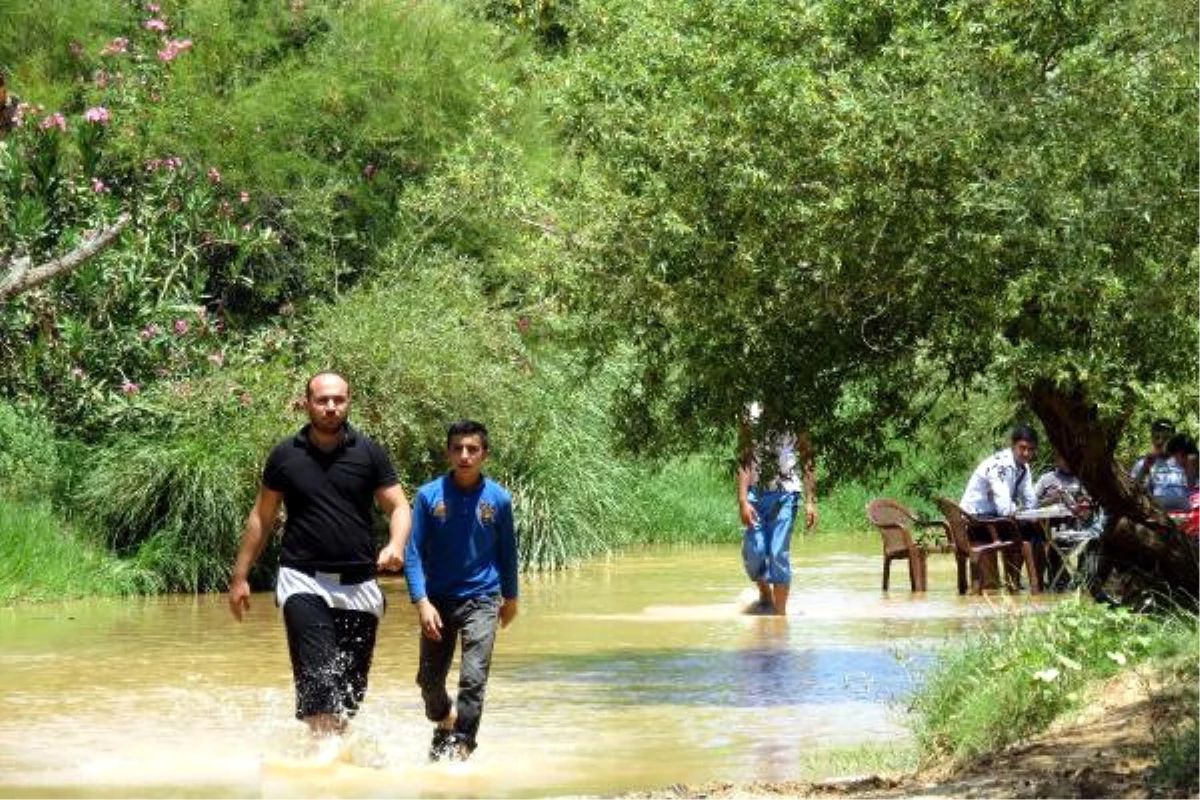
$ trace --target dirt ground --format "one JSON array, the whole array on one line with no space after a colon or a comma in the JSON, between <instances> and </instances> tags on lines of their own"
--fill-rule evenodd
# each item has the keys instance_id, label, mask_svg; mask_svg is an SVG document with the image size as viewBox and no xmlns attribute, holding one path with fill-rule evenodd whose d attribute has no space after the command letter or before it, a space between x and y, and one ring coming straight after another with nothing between
<instances>
[{"instance_id":1,"label":"dirt ground","mask_svg":"<svg viewBox=\"0 0 1200 800\"><path fill-rule=\"evenodd\" d=\"M1113 678L1078 712L1056 721L1049 730L1029 741L989 755L959 769L930 769L913 775L849 778L819 783L796 782L735 784L718 783L692 786L678 784L662 790L625 796L641 798L894 798L1143 798L1164 796L1153 792L1146 777L1153 764L1155 735L1171 722L1168 707L1153 698L1156 688L1148 678L1131 672Z\"/></svg>"}]
</instances>

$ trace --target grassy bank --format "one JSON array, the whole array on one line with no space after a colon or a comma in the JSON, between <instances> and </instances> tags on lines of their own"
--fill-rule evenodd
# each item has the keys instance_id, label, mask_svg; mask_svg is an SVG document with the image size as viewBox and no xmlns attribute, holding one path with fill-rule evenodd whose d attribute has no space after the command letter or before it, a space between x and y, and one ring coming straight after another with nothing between
<instances>
[{"instance_id":1,"label":"grassy bank","mask_svg":"<svg viewBox=\"0 0 1200 800\"><path fill-rule=\"evenodd\" d=\"M940 651L934 666L914 700L915 731L922 761L961 763L1022 740L1045 729L1055 718L1079 706L1092 688L1121 671L1139 669L1156 675L1163 683L1155 698L1169 708L1166 718L1175 722L1157 734L1159 762L1154 779L1163 791L1195 791L1198 771L1196 654L1198 649L1197 618L1189 613L1139 614L1082 600L1061 603L1048 613L1016 616L1005 623L978 630Z\"/></svg>"}]
</instances>

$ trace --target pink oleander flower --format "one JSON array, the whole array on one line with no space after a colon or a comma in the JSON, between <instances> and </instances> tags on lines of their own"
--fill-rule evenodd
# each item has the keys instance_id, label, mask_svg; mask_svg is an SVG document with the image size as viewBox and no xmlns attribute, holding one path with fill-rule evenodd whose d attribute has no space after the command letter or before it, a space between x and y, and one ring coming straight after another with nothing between
<instances>
[{"instance_id":1,"label":"pink oleander flower","mask_svg":"<svg viewBox=\"0 0 1200 800\"><path fill-rule=\"evenodd\" d=\"M126 395L134 395L140 392L140 387L135 383L127 379L121 384L121 391Z\"/></svg>"},{"instance_id":2,"label":"pink oleander flower","mask_svg":"<svg viewBox=\"0 0 1200 800\"><path fill-rule=\"evenodd\" d=\"M192 47L192 41L188 39L170 40L163 49L158 51L158 58L164 62L169 62L175 59L180 53L184 52Z\"/></svg>"},{"instance_id":3,"label":"pink oleander flower","mask_svg":"<svg viewBox=\"0 0 1200 800\"><path fill-rule=\"evenodd\" d=\"M239 199L241 203L246 204L250 202L250 196L249 192L245 191L241 191L239 194Z\"/></svg>"},{"instance_id":4,"label":"pink oleander flower","mask_svg":"<svg viewBox=\"0 0 1200 800\"><path fill-rule=\"evenodd\" d=\"M173 171L181 168L183 163L181 158L177 156L170 156L164 160L163 164L166 169Z\"/></svg>"},{"instance_id":5,"label":"pink oleander flower","mask_svg":"<svg viewBox=\"0 0 1200 800\"><path fill-rule=\"evenodd\" d=\"M111 120L111 115L107 108L102 106L87 108L83 114L83 118L88 122L101 125L107 125Z\"/></svg>"},{"instance_id":6,"label":"pink oleander flower","mask_svg":"<svg viewBox=\"0 0 1200 800\"><path fill-rule=\"evenodd\" d=\"M159 18L153 18L145 21L142 25L148 30L164 33L170 28L165 21Z\"/></svg>"},{"instance_id":7,"label":"pink oleander flower","mask_svg":"<svg viewBox=\"0 0 1200 800\"><path fill-rule=\"evenodd\" d=\"M189 327L187 321L182 319L178 319L174 322L173 329L177 335L183 335L187 334Z\"/></svg>"},{"instance_id":8,"label":"pink oleander flower","mask_svg":"<svg viewBox=\"0 0 1200 800\"><path fill-rule=\"evenodd\" d=\"M45 131L54 128L64 131L66 130L66 121L64 115L59 112L55 113L43 118L39 124L39 129Z\"/></svg>"},{"instance_id":9,"label":"pink oleander flower","mask_svg":"<svg viewBox=\"0 0 1200 800\"><path fill-rule=\"evenodd\" d=\"M142 340L147 340L161 334L161 329L157 324L151 323L143 328L140 332L139 335Z\"/></svg>"},{"instance_id":10,"label":"pink oleander flower","mask_svg":"<svg viewBox=\"0 0 1200 800\"><path fill-rule=\"evenodd\" d=\"M210 183L215 184L219 184L221 181L221 174L216 167L210 167L207 172L207 177Z\"/></svg>"},{"instance_id":11,"label":"pink oleander flower","mask_svg":"<svg viewBox=\"0 0 1200 800\"><path fill-rule=\"evenodd\" d=\"M125 37L117 37L113 39L101 50L100 55L106 56L119 54L128 52L128 39Z\"/></svg>"},{"instance_id":12,"label":"pink oleander flower","mask_svg":"<svg viewBox=\"0 0 1200 800\"><path fill-rule=\"evenodd\" d=\"M159 3L154 2L146 3L145 10L149 13L156 14L160 11L160 7Z\"/></svg>"},{"instance_id":13,"label":"pink oleander flower","mask_svg":"<svg viewBox=\"0 0 1200 800\"><path fill-rule=\"evenodd\" d=\"M91 188L94 193L105 193L109 191L109 188L101 179L93 177L91 181Z\"/></svg>"}]
</instances>

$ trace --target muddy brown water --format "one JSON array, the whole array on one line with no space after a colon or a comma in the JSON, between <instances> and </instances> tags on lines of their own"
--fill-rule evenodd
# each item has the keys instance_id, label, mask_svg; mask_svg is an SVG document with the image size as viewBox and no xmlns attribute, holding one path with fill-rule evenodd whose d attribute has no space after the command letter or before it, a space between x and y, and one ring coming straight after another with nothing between
<instances>
[{"instance_id":1,"label":"muddy brown water","mask_svg":"<svg viewBox=\"0 0 1200 800\"><path fill-rule=\"evenodd\" d=\"M878 543L862 536L801 538L794 547L795 581L787 620L740 613L748 595L736 545L639 551L559 574L523 577L520 617L499 636L478 750L468 764L426 764L430 725L424 720L415 678L417 624L400 579L384 579L390 607L382 624L368 698L339 759L304 752L303 726L294 720L290 672L282 627L270 595L255 595L248 620L235 624L221 595L90 601L0 609L0 797L527 797L601 795L681 783L798 779L817 753L866 744L894 744L907 738L903 705L937 646L970 625L983 624L1015 601L958 597L954 588L953 559L946 554L931 557L929 593L911 595L903 562L894 566L892 592L881 594Z\"/></svg>"}]
</instances>

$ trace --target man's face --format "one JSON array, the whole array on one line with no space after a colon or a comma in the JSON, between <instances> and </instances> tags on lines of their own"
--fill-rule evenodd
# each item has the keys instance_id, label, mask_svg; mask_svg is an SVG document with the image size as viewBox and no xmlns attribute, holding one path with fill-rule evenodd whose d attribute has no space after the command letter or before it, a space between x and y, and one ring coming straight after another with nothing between
<instances>
[{"instance_id":1,"label":"man's face","mask_svg":"<svg viewBox=\"0 0 1200 800\"><path fill-rule=\"evenodd\" d=\"M1014 442L1012 447L1015 461L1019 464L1026 465L1030 463L1036 455L1037 448L1036 444L1025 440L1019 440Z\"/></svg>"},{"instance_id":2,"label":"man's face","mask_svg":"<svg viewBox=\"0 0 1200 800\"><path fill-rule=\"evenodd\" d=\"M325 433L333 433L341 429L347 418L349 409L349 388L347 382L335 375L319 375L311 381L306 399L306 408L313 427Z\"/></svg>"},{"instance_id":3,"label":"man's face","mask_svg":"<svg viewBox=\"0 0 1200 800\"><path fill-rule=\"evenodd\" d=\"M1155 453L1161 454L1165 452L1165 446L1171 435L1169 431L1154 431L1151 435L1152 448Z\"/></svg>"},{"instance_id":4,"label":"man's face","mask_svg":"<svg viewBox=\"0 0 1200 800\"><path fill-rule=\"evenodd\" d=\"M460 477L472 479L477 477L487 456L487 451L482 444L482 437L477 433L467 435L458 435L451 438L448 448L448 459L452 468Z\"/></svg>"}]
</instances>

